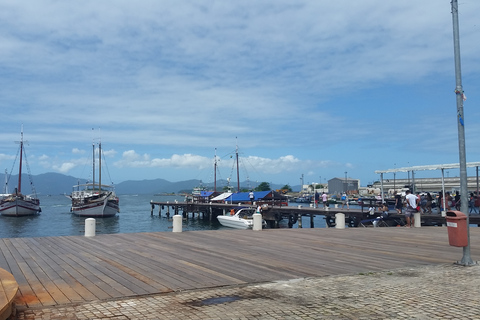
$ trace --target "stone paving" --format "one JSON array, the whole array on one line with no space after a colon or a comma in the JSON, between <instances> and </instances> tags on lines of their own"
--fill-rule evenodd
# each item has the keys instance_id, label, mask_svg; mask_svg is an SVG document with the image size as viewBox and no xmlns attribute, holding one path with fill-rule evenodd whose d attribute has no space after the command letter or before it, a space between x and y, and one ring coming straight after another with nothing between
<instances>
[{"instance_id":1,"label":"stone paving","mask_svg":"<svg viewBox=\"0 0 480 320\"><path fill-rule=\"evenodd\" d=\"M77 305L71 305L37 309L29 309L17 312L17 319L23 320L44 319L107 319L111 320L144 319L181 319L194 320L207 319L211 320L236 319L240 320L255 319L361 319L480 319L480 265L465 267L452 264L446 264L349 275L302 279L240 286L224 287L145 296L111 301L99 301Z\"/></svg>"}]
</instances>

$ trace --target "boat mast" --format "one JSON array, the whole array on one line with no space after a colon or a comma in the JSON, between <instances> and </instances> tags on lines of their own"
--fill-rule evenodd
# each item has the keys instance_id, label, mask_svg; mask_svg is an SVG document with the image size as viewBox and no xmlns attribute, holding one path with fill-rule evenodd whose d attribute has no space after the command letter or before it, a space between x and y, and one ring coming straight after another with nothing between
<instances>
[{"instance_id":1,"label":"boat mast","mask_svg":"<svg viewBox=\"0 0 480 320\"><path fill-rule=\"evenodd\" d=\"M4 190L4 194L8 194L8 179L7 175L8 173L6 168L5 171L5 181Z\"/></svg>"},{"instance_id":2,"label":"boat mast","mask_svg":"<svg viewBox=\"0 0 480 320\"><path fill-rule=\"evenodd\" d=\"M238 142L236 145L236 156L237 172L237 192L240 192L240 188L239 173L239 166L238 149Z\"/></svg>"},{"instance_id":3,"label":"boat mast","mask_svg":"<svg viewBox=\"0 0 480 320\"><path fill-rule=\"evenodd\" d=\"M102 154L101 149L101 140L99 143L99 194L101 191L101 152Z\"/></svg>"},{"instance_id":4,"label":"boat mast","mask_svg":"<svg viewBox=\"0 0 480 320\"><path fill-rule=\"evenodd\" d=\"M22 166L23 146L23 125L22 128L21 132L20 149L20 156L19 169L18 186L17 190L17 194L21 194L21 184Z\"/></svg>"},{"instance_id":5,"label":"boat mast","mask_svg":"<svg viewBox=\"0 0 480 320\"><path fill-rule=\"evenodd\" d=\"M215 147L215 151L214 166L214 192L216 192L216 177L217 165L217 161L216 150L217 150Z\"/></svg>"},{"instance_id":6,"label":"boat mast","mask_svg":"<svg viewBox=\"0 0 480 320\"><path fill-rule=\"evenodd\" d=\"M93 167L93 173L92 177L93 175L92 188L93 188L92 192L94 192L95 186L95 145L93 141L92 146L92 151Z\"/></svg>"}]
</instances>

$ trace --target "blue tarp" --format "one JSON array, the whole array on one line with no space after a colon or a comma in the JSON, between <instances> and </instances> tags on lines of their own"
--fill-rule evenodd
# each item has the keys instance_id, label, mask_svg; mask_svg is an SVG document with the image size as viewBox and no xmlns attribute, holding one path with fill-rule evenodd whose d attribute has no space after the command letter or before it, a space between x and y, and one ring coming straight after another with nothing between
<instances>
[{"instance_id":1,"label":"blue tarp","mask_svg":"<svg viewBox=\"0 0 480 320\"><path fill-rule=\"evenodd\" d=\"M233 193L232 195L225 199L226 202L230 201L237 202L247 202L251 201L249 196L250 192L241 192L239 193ZM257 191L259 192L254 192L254 201L261 200L263 199L273 191Z\"/></svg>"},{"instance_id":2,"label":"blue tarp","mask_svg":"<svg viewBox=\"0 0 480 320\"><path fill-rule=\"evenodd\" d=\"M211 196L214 192L212 191L201 191L200 194L201 197L207 197Z\"/></svg>"}]
</instances>

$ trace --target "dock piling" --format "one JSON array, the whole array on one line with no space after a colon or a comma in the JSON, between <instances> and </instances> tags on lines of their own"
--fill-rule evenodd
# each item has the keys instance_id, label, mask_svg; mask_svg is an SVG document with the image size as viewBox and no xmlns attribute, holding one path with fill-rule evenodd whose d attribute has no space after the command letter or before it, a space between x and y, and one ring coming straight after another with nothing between
<instances>
[{"instance_id":1,"label":"dock piling","mask_svg":"<svg viewBox=\"0 0 480 320\"><path fill-rule=\"evenodd\" d=\"M182 216L180 215L174 215L173 218L173 228L172 232L182 232Z\"/></svg>"},{"instance_id":2,"label":"dock piling","mask_svg":"<svg viewBox=\"0 0 480 320\"><path fill-rule=\"evenodd\" d=\"M345 214L341 213L336 213L335 216L335 228L340 229L345 229Z\"/></svg>"},{"instance_id":3,"label":"dock piling","mask_svg":"<svg viewBox=\"0 0 480 320\"><path fill-rule=\"evenodd\" d=\"M95 236L96 230L95 219L93 218L87 218L85 221L85 237L91 237Z\"/></svg>"}]
</instances>

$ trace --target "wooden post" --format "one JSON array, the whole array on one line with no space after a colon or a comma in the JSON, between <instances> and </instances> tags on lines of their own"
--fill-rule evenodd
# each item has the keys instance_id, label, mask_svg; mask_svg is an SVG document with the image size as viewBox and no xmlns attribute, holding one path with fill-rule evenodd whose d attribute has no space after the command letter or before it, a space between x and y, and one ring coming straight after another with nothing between
<instances>
[{"instance_id":1,"label":"wooden post","mask_svg":"<svg viewBox=\"0 0 480 320\"><path fill-rule=\"evenodd\" d=\"M298 217L298 228L303 228L302 225L302 216L299 212Z\"/></svg>"},{"instance_id":2,"label":"wooden post","mask_svg":"<svg viewBox=\"0 0 480 320\"><path fill-rule=\"evenodd\" d=\"M313 228L314 228L314 214L310 214L310 227Z\"/></svg>"},{"instance_id":3,"label":"wooden post","mask_svg":"<svg viewBox=\"0 0 480 320\"><path fill-rule=\"evenodd\" d=\"M151 204L151 215L153 215L153 213L155 205L152 203Z\"/></svg>"}]
</instances>

